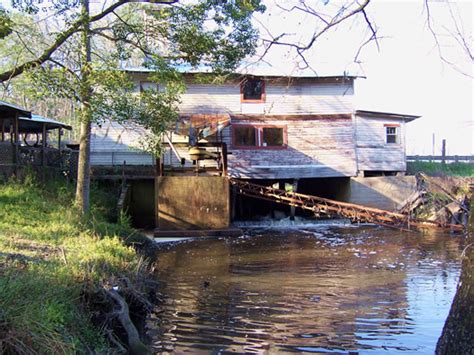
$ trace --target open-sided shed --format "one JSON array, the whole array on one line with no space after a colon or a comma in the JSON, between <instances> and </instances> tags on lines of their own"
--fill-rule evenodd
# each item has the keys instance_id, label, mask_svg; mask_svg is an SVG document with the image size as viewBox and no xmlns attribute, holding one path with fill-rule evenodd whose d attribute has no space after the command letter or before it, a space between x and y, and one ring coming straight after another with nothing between
<instances>
[{"instance_id":1,"label":"open-sided shed","mask_svg":"<svg viewBox=\"0 0 474 355\"><path fill-rule=\"evenodd\" d=\"M17 168L16 167L24 165L52 166L56 164L61 155L61 137L63 129L71 130L72 127L61 122L41 116L32 114L31 112L19 106L2 101L0 101L0 166ZM48 134L53 130L57 130L58 138L58 148L48 147Z\"/></svg>"}]
</instances>

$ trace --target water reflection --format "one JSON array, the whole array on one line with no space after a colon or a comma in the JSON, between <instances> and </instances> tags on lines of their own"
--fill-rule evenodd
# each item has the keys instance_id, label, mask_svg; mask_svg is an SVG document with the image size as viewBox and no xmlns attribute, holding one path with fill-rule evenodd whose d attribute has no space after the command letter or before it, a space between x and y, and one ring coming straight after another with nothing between
<instances>
[{"instance_id":1,"label":"water reflection","mask_svg":"<svg viewBox=\"0 0 474 355\"><path fill-rule=\"evenodd\" d=\"M201 240L163 246L157 257L157 278L161 281L160 296L163 301L153 318L149 320L150 333L156 351L191 352L248 352L266 353L306 351L320 353L342 352L379 353L432 353L452 300L459 271L460 239L442 235L421 236L373 227L333 228L297 231L261 231L242 238Z\"/></svg>"}]
</instances>

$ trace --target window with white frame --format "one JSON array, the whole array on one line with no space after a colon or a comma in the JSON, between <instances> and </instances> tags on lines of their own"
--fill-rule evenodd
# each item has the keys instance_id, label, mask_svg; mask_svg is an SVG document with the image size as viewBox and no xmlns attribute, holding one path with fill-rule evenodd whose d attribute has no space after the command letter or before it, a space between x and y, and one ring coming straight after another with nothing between
<instances>
[{"instance_id":1,"label":"window with white frame","mask_svg":"<svg viewBox=\"0 0 474 355\"><path fill-rule=\"evenodd\" d=\"M400 142L400 134L399 136L400 127L397 125L387 125L385 126L386 134L386 143L389 144L399 144Z\"/></svg>"}]
</instances>

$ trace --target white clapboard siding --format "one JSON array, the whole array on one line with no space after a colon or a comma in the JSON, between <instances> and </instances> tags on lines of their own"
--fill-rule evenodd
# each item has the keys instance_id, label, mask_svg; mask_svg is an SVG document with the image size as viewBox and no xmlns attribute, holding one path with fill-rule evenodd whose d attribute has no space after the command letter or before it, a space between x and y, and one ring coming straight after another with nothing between
<instances>
[{"instance_id":1,"label":"white clapboard siding","mask_svg":"<svg viewBox=\"0 0 474 355\"><path fill-rule=\"evenodd\" d=\"M184 114L211 113L256 114L270 114L274 115L287 114L328 114L353 113L353 87L352 82L340 83L296 83L290 86L270 82L265 85L266 98L264 103L241 103L240 92L240 87L238 83L229 83L217 85L188 84L186 92L181 97L181 102L179 106L180 113Z\"/></svg>"},{"instance_id":2,"label":"white clapboard siding","mask_svg":"<svg viewBox=\"0 0 474 355\"><path fill-rule=\"evenodd\" d=\"M352 113L353 109L353 89L352 84L348 83L341 84L337 83L303 83L291 86L275 85L269 84L266 88L265 114L327 114Z\"/></svg>"},{"instance_id":3,"label":"white clapboard siding","mask_svg":"<svg viewBox=\"0 0 474 355\"><path fill-rule=\"evenodd\" d=\"M104 165L108 166L125 164L130 165L154 165L154 158L140 149L140 142L146 132L144 129L135 125L123 125L113 121L107 120L99 124L93 124L91 134L91 165Z\"/></svg>"},{"instance_id":4,"label":"white clapboard siding","mask_svg":"<svg viewBox=\"0 0 474 355\"><path fill-rule=\"evenodd\" d=\"M180 113L185 114L192 114L205 113L209 114L214 113L225 113L230 112L235 113L240 112L241 108L240 97L240 86L237 84L228 83L230 84L214 85L208 85L188 84L186 92L181 97L181 102L179 106Z\"/></svg>"},{"instance_id":5,"label":"white clapboard siding","mask_svg":"<svg viewBox=\"0 0 474 355\"><path fill-rule=\"evenodd\" d=\"M358 171L406 171L405 141L405 122L401 119L391 119L380 117L367 117L356 115L356 120L355 124L356 130L356 143L358 166ZM397 144L390 144L386 143L386 130L385 125L395 124L399 126L399 136L400 142Z\"/></svg>"}]
</instances>

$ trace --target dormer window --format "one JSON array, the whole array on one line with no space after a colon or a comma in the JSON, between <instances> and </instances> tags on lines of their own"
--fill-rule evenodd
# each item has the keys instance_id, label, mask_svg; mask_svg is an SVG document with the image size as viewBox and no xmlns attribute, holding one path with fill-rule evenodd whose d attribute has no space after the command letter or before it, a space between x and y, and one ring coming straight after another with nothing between
<instances>
[{"instance_id":1,"label":"dormer window","mask_svg":"<svg viewBox=\"0 0 474 355\"><path fill-rule=\"evenodd\" d=\"M259 78L245 78L241 83L241 102L257 103L261 103L265 102L265 84L263 80Z\"/></svg>"}]
</instances>

